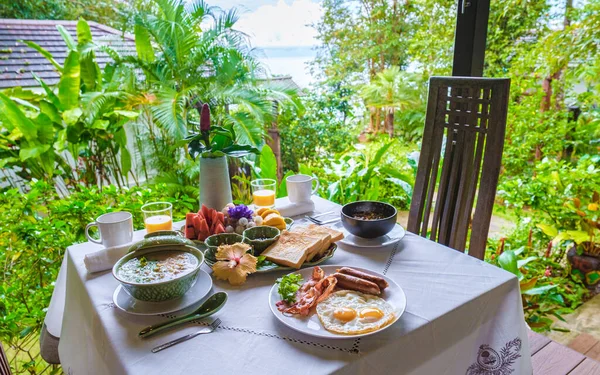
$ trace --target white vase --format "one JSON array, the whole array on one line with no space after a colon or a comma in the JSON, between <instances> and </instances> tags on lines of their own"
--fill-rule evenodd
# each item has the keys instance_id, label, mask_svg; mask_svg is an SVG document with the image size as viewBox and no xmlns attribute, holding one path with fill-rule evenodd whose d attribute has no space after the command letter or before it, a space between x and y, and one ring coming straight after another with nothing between
<instances>
[{"instance_id":1,"label":"white vase","mask_svg":"<svg viewBox=\"0 0 600 375\"><path fill-rule=\"evenodd\" d=\"M232 197L228 166L226 155L218 158L200 158L200 205L204 204L207 207L216 209L218 211L222 210L227 204L233 202Z\"/></svg>"}]
</instances>

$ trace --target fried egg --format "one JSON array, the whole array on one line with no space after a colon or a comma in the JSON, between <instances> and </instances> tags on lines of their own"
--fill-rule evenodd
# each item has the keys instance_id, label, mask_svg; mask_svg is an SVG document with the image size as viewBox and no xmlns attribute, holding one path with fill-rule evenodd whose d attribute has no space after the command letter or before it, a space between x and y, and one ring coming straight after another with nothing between
<instances>
[{"instance_id":1,"label":"fried egg","mask_svg":"<svg viewBox=\"0 0 600 375\"><path fill-rule=\"evenodd\" d=\"M376 296L348 290L342 290L332 294L317 305L316 311L321 323L328 331L341 334L360 334L375 331L393 322L395 317L394 308L382 298Z\"/></svg>"}]
</instances>

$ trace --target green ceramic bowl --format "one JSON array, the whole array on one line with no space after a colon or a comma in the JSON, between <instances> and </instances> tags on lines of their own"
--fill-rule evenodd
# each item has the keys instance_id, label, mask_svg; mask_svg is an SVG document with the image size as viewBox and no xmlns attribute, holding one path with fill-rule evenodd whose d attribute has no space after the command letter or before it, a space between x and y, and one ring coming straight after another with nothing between
<instances>
[{"instance_id":1,"label":"green ceramic bowl","mask_svg":"<svg viewBox=\"0 0 600 375\"><path fill-rule=\"evenodd\" d=\"M212 235L205 239L205 244L212 250L216 253L217 249L220 245L230 245L243 242L243 236L239 234L235 233L221 233L219 234Z\"/></svg>"},{"instance_id":2,"label":"green ceramic bowl","mask_svg":"<svg viewBox=\"0 0 600 375\"><path fill-rule=\"evenodd\" d=\"M253 254L256 256L260 255L268 247L279 239L280 233L279 229L274 227L266 226L257 226L250 228L246 229L243 233L243 242L244 242L252 246L253 250Z\"/></svg>"},{"instance_id":3,"label":"green ceramic bowl","mask_svg":"<svg viewBox=\"0 0 600 375\"><path fill-rule=\"evenodd\" d=\"M294 220L288 217L284 217L284 221L286 224L287 230L290 230L294 223Z\"/></svg>"},{"instance_id":4,"label":"green ceramic bowl","mask_svg":"<svg viewBox=\"0 0 600 375\"><path fill-rule=\"evenodd\" d=\"M176 240L175 236L166 236L162 237L156 236L141 241L133 245L130 252L120 259L114 266L112 270L113 276L119 281L126 292L136 299L144 301L158 302L177 298L182 296L195 284L201 266L204 261L204 254L196 247L194 243L184 238L179 237L180 241ZM186 252L197 258L198 262L195 268L190 272L166 281L153 283L136 283L123 280L118 276L118 272L121 266L130 259L157 253L169 252L171 251Z\"/></svg>"}]
</instances>

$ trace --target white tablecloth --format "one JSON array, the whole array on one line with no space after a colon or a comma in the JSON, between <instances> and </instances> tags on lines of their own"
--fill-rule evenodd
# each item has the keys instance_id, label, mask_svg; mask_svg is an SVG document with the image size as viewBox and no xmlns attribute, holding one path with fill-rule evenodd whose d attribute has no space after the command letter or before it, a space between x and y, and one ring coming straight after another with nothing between
<instances>
[{"instance_id":1,"label":"white tablecloth","mask_svg":"<svg viewBox=\"0 0 600 375\"><path fill-rule=\"evenodd\" d=\"M279 323L268 308L268 293L276 278L284 273L251 275L242 287L231 287L225 282L215 281L213 291L225 291L230 295L227 304L217 315L224 322L215 333L201 336L156 354L150 352L150 348L198 329L195 324L145 340L138 339L137 333L146 326L164 321L165 317L142 317L129 315L118 310L111 300L118 283L109 272L89 275L83 264L84 254L98 250L98 245L85 243L69 247L58 280L46 321L50 333L60 337L59 352L64 371L69 374L308 374L342 373L347 374L459 374L476 375L532 374L531 360L517 279L514 275L464 254L409 233L398 245L378 250L339 248L328 264L359 266L383 273L395 280L406 291L407 309L398 322L383 332L358 339L327 340L314 338L291 330ZM315 198L317 213L340 207L323 199ZM144 235L141 230L135 234L138 239Z\"/></svg>"}]
</instances>

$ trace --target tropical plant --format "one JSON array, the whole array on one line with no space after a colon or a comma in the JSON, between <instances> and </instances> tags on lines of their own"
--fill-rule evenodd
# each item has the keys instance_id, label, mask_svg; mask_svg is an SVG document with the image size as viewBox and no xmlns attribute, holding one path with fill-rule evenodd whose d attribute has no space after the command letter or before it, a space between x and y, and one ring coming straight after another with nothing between
<instances>
[{"instance_id":1,"label":"tropical plant","mask_svg":"<svg viewBox=\"0 0 600 375\"><path fill-rule=\"evenodd\" d=\"M400 209L406 209L410 202L414 180L413 171L409 164L407 154L399 162L393 154L394 146L398 146L396 140L385 143L373 143L378 146L370 149L363 144L355 144L352 150L338 154L334 158L318 164L310 165L300 164L300 173L317 176L321 182L320 194L328 199L340 204L344 204L359 200L382 200L394 205Z\"/></svg>"},{"instance_id":2,"label":"tropical plant","mask_svg":"<svg viewBox=\"0 0 600 375\"><path fill-rule=\"evenodd\" d=\"M358 132L352 111L352 106L349 102L347 96L351 93L346 90L339 92L331 90L310 90L301 99L304 111L299 111L293 107L284 108L278 118L278 126L281 142L281 157L284 171L290 170L297 171L299 163L308 163L312 161L333 157L337 153L346 151L353 143Z\"/></svg>"},{"instance_id":3,"label":"tropical plant","mask_svg":"<svg viewBox=\"0 0 600 375\"><path fill-rule=\"evenodd\" d=\"M236 143L237 139L235 132L233 128L228 129L220 126L211 125L210 114L210 108L208 104L204 103L201 110L200 123L200 132L187 137L185 141L189 141L188 150L190 156L194 159L199 155L205 158L218 158L226 155L232 157L242 157L251 154L258 154L259 150L255 147L250 145L241 145Z\"/></svg>"},{"instance_id":4,"label":"tropical plant","mask_svg":"<svg viewBox=\"0 0 600 375\"><path fill-rule=\"evenodd\" d=\"M573 312L589 295L588 291L577 276L572 275L562 253L551 246L546 246L547 238L542 231L534 226L530 220L521 220L515 229L499 240L490 240L485 260L516 275L519 281L526 321L531 328L537 331L561 330L550 317L564 321L563 315Z\"/></svg>"},{"instance_id":5,"label":"tropical plant","mask_svg":"<svg viewBox=\"0 0 600 375\"><path fill-rule=\"evenodd\" d=\"M33 73L43 90L43 94L36 94L17 88L0 93L0 120L4 129L1 139L4 143L3 152L3 167L21 167L21 178L51 179L57 170L74 188L79 181L89 185L117 183L120 187L127 183L127 176L131 170L131 157L127 148L125 124L139 115L133 110L134 96L129 94L135 86L135 77L133 72L123 65L116 66L108 64L102 72L96 62L95 51L100 47L94 43L88 23L81 18L77 25L77 44L62 25L57 26L68 48L68 53L63 66L58 64L49 52L33 42L24 42L48 59L61 75L56 91ZM70 163L65 151L69 152L76 165Z\"/></svg>"},{"instance_id":6,"label":"tropical plant","mask_svg":"<svg viewBox=\"0 0 600 375\"><path fill-rule=\"evenodd\" d=\"M197 190L192 196L171 194L163 184L119 189L114 184L103 189L82 187L67 197L59 196L51 182L39 181L30 184L25 195L16 189L10 189L0 194L0 213L3 219L0 224L0 262L3 266L0 282L0 340L8 354L13 373L41 374L62 373L59 366L50 366L40 358L38 338L66 248L73 244L87 241L84 231L86 225L101 214L113 211L127 211L133 214L134 228L140 229L144 228L141 207L144 203L155 201L167 201L173 203L173 220L182 220L188 212L197 210Z\"/></svg>"},{"instance_id":7,"label":"tropical plant","mask_svg":"<svg viewBox=\"0 0 600 375\"><path fill-rule=\"evenodd\" d=\"M135 18L135 30L137 58L129 59L142 69L146 77L146 88L153 97L149 107L157 122L174 140L178 141L188 135L188 131L197 126L203 104L208 103L212 109L216 124L234 129L240 143L260 147L263 142L263 128L273 117L273 99L288 104L293 93L270 89L260 83L259 79L264 70L254 57L245 35L234 28L238 17L235 9L222 13L200 0L188 2L181 0L155 0L154 11L138 13Z\"/></svg>"},{"instance_id":8,"label":"tropical plant","mask_svg":"<svg viewBox=\"0 0 600 375\"><path fill-rule=\"evenodd\" d=\"M181 146L187 136L194 136L198 129L203 104L208 104L212 112L212 124L222 130L213 140L234 144L239 152L241 147L262 148L267 128L275 115L273 102L278 101L282 107L294 102L295 91L284 91L271 88L263 68L254 57L246 35L234 29L239 16L235 9L225 12L207 5L204 1L164 0L152 0L150 7L137 13L134 18L134 28L137 56L125 57L123 61L131 62L144 73L145 79L141 88L147 99L141 109L144 114L137 123L137 132L150 137L151 142L137 153L150 156L148 169L157 170L156 180L180 187L196 183L198 170L190 166L186 153ZM231 170L240 170L240 162L230 160ZM173 157L178 160L175 169L172 162ZM191 145L200 146L200 139Z\"/></svg>"},{"instance_id":9,"label":"tropical plant","mask_svg":"<svg viewBox=\"0 0 600 375\"><path fill-rule=\"evenodd\" d=\"M394 136L394 114L396 110L403 111L418 105L420 98L419 94L420 92L419 83L415 80L413 75L401 71L399 67L393 66L378 73L374 79L368 84L363 86L361 91L361 95L368 107L376 109L382 109L385 116L383 130L389 134L390 138ZM371 116L371 131L377 133L379 130L379 124L374 116Z\"/></svg>"}]
</instances>

